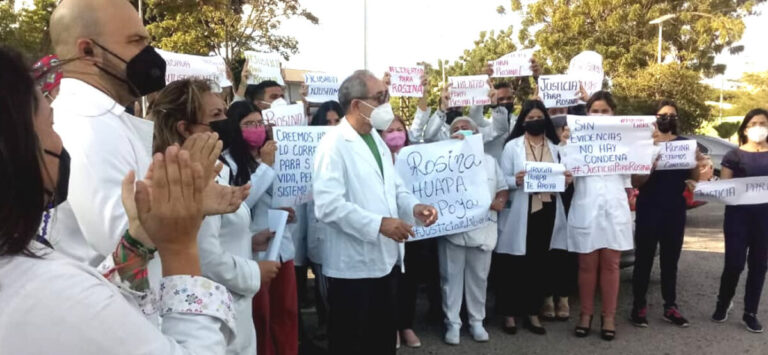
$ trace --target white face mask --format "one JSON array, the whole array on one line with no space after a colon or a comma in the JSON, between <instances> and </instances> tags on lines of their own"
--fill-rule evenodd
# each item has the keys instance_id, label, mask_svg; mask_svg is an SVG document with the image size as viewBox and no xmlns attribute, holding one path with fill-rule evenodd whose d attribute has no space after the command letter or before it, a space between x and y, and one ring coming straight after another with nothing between
<instances>
[{"instance_id":1,"label":"white face mask","mask_svg":"<svg viewBox=\"0 0 768 355\"><path fill-rule=\"evenodd\" d=\"M272 102L270 106L273 107L280 106L284 106L288 105L288 102L283 98L278 98Z\"/></svg>"},{"instance_id":2,"label":"white face mask","mask_svg":"<svg viewBox=\"0 0 768 355\"><path fill-rule=\"evenodd\" d=\"M768 137L768 128L763 126L755 126L747 129L746 134L750 142L758 143L765 142Z\"/></svg>"},{"instance_id":3,"label":"white face mask","mask_svg":"<svg viewBox=\"0 0 768 355\"><path fill-rule=\"evenodd\" d=\"M389 103L385 103L376 107L373 106L364 101L361 100L361 102L370 107L374 109L369 117L362 116L370 121L373 127L377 130L383 131L389 128L395 117L391 106Z\"/></svg>"}]
</instances>

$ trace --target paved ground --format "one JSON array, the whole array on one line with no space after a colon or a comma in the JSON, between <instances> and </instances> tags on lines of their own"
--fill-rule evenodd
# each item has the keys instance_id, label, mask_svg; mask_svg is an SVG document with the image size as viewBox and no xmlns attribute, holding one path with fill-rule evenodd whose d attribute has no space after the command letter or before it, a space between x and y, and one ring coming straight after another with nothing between
<instances>
[{"instance_id":1,"label":"paved ground","mask_svg":"<svg viewBox=\"0 0 768 355\"><path fill-rule=\"evenodd\" d=\"M684 248L679 266L678 289L678 302L682 310L692 323L690 328L682 329L667 324L661 317L662 304L658 266L654 268L649 293L649 329L639 329L632 326L627 320L631 305L631 268L622 270L617 325L617 339L612 342L604 342L595 333L587 339L575 338L572 334L575 321L544 323L549 333L543 337L521 330L514 336L503 333L500 329L501 319L496 316L488 317L485 324L491 338L490 342L481 344L473 342L466 329L462 330L461 346L449 346L442 342L443 327L439 324L426 324L422 318L426 309L424 297L420 298L416 329L424 345L421 349L400 349L399 355L420 354L621 354L768 354L768 334L753 334L746 331L741 323L741 311L743 307L743 275L734 302L735 306L727 323L719 324L709 321L715 302L723 260L722 218L724 206L710 204L689 212L689 219ZM571 304L572 317L578 314L578 299L572 297ZM315 323L314 314L303 312L308 325ZM768 315L763 311L762 319L768 325ZM600 327L597 318L592 329Z\"/></svg>"}]
</instances>

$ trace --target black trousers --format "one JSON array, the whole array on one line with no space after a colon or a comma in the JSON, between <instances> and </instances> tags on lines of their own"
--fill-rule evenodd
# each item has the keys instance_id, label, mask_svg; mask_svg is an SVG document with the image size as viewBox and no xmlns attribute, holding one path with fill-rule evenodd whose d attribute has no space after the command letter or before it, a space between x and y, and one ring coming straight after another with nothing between
<instances>
[{"instance_id":1,"label":"black trousers","mask_svg":"<svg viewBox=\"0 0 768 355\"><path fill-rule=\"evenodd\" d=\"M551 296L555 298L569 297L577 292L578 284L578 253L569 252L565 250L553 249L548 251L548 255L546 264L544 277L546 296Z\"/></svg>"},{"instance_id":2,"label":"black trousers","mask_svg":"<svg viewBox=\"0 0 768 355\"><path fill-rule=\"evenodd\" d=\"M741 274L746 264L749 266L745 288L744 307L744 313L757 313L766 273L768 269L768 203L759 205L726 206L724 225L725 247L725 262L724 269L722 274L718 298L720 302L727 304L732 300Z\"/></svg>"},{"instance_id":3,"label":"black trousers","mask_svg":"<svg viewBox=\"0 0 768 355\"><path fill-rule=\"evenodd\" d=\"M415 315L416 302L418 294L419 284L427 283L427 289L430 306L441 307L439 279L439 266L437 256L437 238L433 238L405 243L405 272L398 275L399 281L397 289L397 330L412 329Z\"/></svg>"},{"instance_id":4,"label":"black trousers","mask_svg":"<svg viewBox=\"0 0 768 355\"><path fill-rule=\"evenodd\" d=\"M665 308L676 307L676 285L678 264L683 244L686 216L685 200L680 196L679 200L668 201L663 204L638 201L636 216L635 245L635 261L633 273L633 281L634 307L638 310L647 306L646 296L658 244L660 248L661 285Z\"/></svg>"},{"instance_id":5,"label":"black trousers","mask_svg":"<svg viewBox=\"0 0 768 355\"><path fill-rule=\"evenodd\" d=\"M554 224L556 207L554 202L543 203L543 208L535 213L528 215L526 243L526 255L496 254L496 267L499 267L496 302L497 312L504 316L512 316L516 317L538 315L547 294L547 281L545 276L549 261L549 250Z\"/></svg>"},{"instance_id":6,"label":"black trousers","mask_svg":"<svg viewBox=\"0 0 768 355\"><path fill-rule=\"evenodd\" d=\"M387 354L395 354L396 330L396 297L397 275L400 271L397 265L390 274L380 278L358 279L349 279L329 278L329 353L336 355Z\"/></svg>"}]
</instances>

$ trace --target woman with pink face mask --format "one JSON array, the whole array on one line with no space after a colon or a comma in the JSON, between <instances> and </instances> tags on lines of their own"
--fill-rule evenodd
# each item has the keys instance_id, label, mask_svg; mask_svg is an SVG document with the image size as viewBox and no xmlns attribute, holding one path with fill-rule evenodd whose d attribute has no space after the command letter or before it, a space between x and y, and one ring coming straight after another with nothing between
<instances>
[{"instance_id":1,"label":"woman with pink face mask","mask_svg":"<svg viewBox=\"0 0 768 355\"><path fill-rule=\"evenodd\" d=\"M396 347L400 347L401 338L407 347L414 348L422 347L419 338L412 329L415 312L418 285L429 277L437 277L437 260L429 255L436 255L436 245L432 238L420 241L405 243L405 273L400 274L397 291L397 324L398 330ZM401 148L409 145L410 141L405 123L401 117L396 114L394 119L387 130L379 132L381 136L390 150L394 161Z\"/></svg>"}]
</instances>

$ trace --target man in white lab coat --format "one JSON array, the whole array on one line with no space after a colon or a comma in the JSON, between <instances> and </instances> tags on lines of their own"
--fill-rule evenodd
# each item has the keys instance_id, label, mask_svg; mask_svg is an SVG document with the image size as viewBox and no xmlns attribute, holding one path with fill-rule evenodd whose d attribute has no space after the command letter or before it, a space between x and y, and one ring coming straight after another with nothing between
<instances>
[{"instance_id":1,"label":"man in white lab coat","mask_svg":"<svg viewBox=\"0 0 768 355\"><path fill-rule=\"evenodd\" d=\"M125 107L144 95L161 89L165 84L165 61L148 45L149 36L135 9L128 2L117 0L66 0L53 12L50 25L52 42L56 53L64 64L60 92L53 104L54 125L71 157L71 172L68 200L57 208L51 234L56 250L82 262L97 266L114 250L128 226L128 219L121 203L121 182L129 171L135 171L137 177L143 177L151 162L151 151L153 123L133 116L125 112Z\"/></svg>"},{"instance_id":2,"label":"man in white lab coat","mask_svg":"<svg viewBox=\"0 0 768 355\"><path fill-rule=\"evenodd\" d=\"M325 249L327 253L322 271L329 279L330 327L330 353L339 355L350 354L395 354L395 296L397 264L403 265L404 248L402 243L413 235L411 222L414 218L424 225L432 225L437 219L437 212L433 206L419 204L395 172L389 149L375 130L385 130L394 118L386 85L368 71L357 71L343 82L339 91L339 100L346 115L339 125L322 139L315 156L313 176L313 188L316 218L328 225L329 231Z\"/></svg>"}]
</instances>

